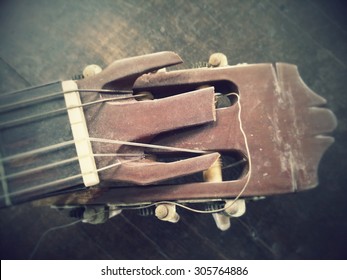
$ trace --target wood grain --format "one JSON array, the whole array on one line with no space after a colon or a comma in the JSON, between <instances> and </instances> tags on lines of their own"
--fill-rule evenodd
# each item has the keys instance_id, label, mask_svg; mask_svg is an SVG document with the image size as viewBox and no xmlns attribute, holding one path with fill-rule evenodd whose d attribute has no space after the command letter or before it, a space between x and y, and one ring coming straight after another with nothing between
<instances>
[{"instance_id":1,"label":"wood grain","mask_svg":"<svg viewBox=\"0 0 347 280\"><path fill-rule=\"evenodd\" d=\"M206 60L212 52L220 51L227 55L231 64L280 61L297 64L304 81L315 91L327 99L328 103L339 119L339 126L335 134L336 142L324 157L319 169L320 185L315 190L293 196L279 196L249 204L246 216L233 223L229 232L220 232L215 228L212 218L181 211L183 221L174 225L126 212L103 225L97 226L80 224L48 233L33 258L50 259L247 259L339 259L347 257L345 237L347 233L346 210L346 174L347 104L345 94L347 55L345 4L341 1L292 1L288 0L274 1L206 1L158 1L152 0L110 1L50 1L38 0L27 2L17 1L2 1L0 5L0 62L1 92L61 79L68 79L81 72L84 66L93 63L99 64L103 67L116 59L158 51L171 50L180 54L186 63L176 68L192 67ZM27 259L44 231L58 225L70 223L71 219L52 209L24 205L0 211L0 255L2 259Z\"/></svg>"}]
</instances>

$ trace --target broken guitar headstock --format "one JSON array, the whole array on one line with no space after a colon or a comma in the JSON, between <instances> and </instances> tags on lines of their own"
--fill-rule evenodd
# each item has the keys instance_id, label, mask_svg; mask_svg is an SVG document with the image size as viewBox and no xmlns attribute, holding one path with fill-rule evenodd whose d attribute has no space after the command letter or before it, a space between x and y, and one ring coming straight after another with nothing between
<instances>
[{"instance_id":1,"label":"broken guitar headstock","mask_svg":"<svg viewBox=\"0 0 347 280\"><path fill-rule=\"evenodd\" d=\"M212 55L206 67L195 69L168 71L164 68L183 62L173 52L162 52L116 61L103 70L95 65L86 67L82 80L62 82L61 87L68 117L65 121L70 129L71 142L74 148L69 155L76 157L77 175L64 175L65 181L56 174L47 181L29 183L34 193L21 189L14 192L8 191L12 183L6 180L8 167L3 167L3 199L8 205L34 198L37 205L54 205L60 208L74 209L70 213L91 223L100 223L126 209L135 209L144 215L152 214L164 221L175 222L179 221L178 207L201 213L212 213L219 229L226 230L230 225L230 217L238 217L244 214L247 200L271 195L295 192L310 189L318 185L318 164L324 152L333 142L333 138L325 135L336 128L336 118L330 110L321 107L327 102L307 87L301 79L296 66L284 63L244 64L229 66L225 55L218 53ZM3 156L2 162L12 166L9 162L18 152ZM3 153L11 149L4 143ZM10 121L4 124L10 128ZM59 162L67 159L59 157Z\"/></svg>"}]
</instances>

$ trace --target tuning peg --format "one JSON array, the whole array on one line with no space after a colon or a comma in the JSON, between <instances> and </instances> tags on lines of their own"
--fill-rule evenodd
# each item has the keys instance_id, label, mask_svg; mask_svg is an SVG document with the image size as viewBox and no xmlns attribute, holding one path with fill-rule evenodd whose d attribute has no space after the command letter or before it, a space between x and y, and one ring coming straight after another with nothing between
<instances>
[{"instance_id":1,"label":"tuning peg","mask_svg":"<svg viewBox=\"0 0 347 280\"><path fill-rule=\"evenodd\" d=\"M180 218L176 211L176 206L174 205L164 203L156 206L155 212L155 216L159 219L163 221L167 221L169 222L176 223L178 222Z\"/></svg>"},{"instance_id":2,"label":"tuning peg","mask_svg":"<svg viewBox=\"0 0 347 280\"><path fill-rule=\"evenodd\" d=\"M99 224L104 223L109 219L119 214L123 211L114 205L97 205L89 206L85 205L85 206L76 207L71 209L69 209L71 207L62 207L58 208L61 210L65 209L65 208L70 210L69 212L69 216L72 217L82 220L83 223L95 224Z\"/></svg>"},{"instance_id":3,"label":"tuning peg","mask_svg":"<svg viewBox=\"0 0 347 280\"><path fill-rule=\"evenodd\" d=\"M229 230L230 226L230 218L236 218L241 216L245 213L246 209L245 201L244 199L241 199L237 200L227 200L224 207L226 209L220 213L216 213L212 214L213 217L215 221L217 228L223 231Z\"/></svg>"},{"instance_id":4,"label":"tuning peg","mask_svg":"<svg viewBox=\"0 0 347 280\"><path fill-rule=\"evenodd\" d=\"M210 56L208 64L212 66L213 67L221 67L228 66L228 60L226 56L222 53L214 53Z\"/></svg>"},{"instance_id":5,"label":"tuning peg","mask_svg":"<svg viewBox=\"0 0 347 280\"><path fill-rule=\"evenodd\" d=\"M102 68L100 66L93 64L86 66L83 71L83 77L85 78L93 76L101 72L102 70Z\"/></svg>"},{"instance_id":6,"label":"tuning peg","mask_svg":"<svg viewBox=\"0 0 347 280\"><path fill-rule=\"evenodd\" d=\"M234 218L242 216L246 211L246 207L245 200L243 199L242 199L235 200L230 200L226 201L224 213L230 217L234 217Z\"/></svg>"},{"instance_id":7,"label":"tuning peg","mask_svg":"<svg viewBox=\"0 0 347 280\"><path fill-rule=\"evenodd\" d=\"M172 52L161 52L157 53L128 58L115 61L105 68L99 75L95 75L87 79L79 80L78 85L80 89L97 88L104 88L105 85L118 84L119 81L122 86L122 89L126 89L130 90L133 89L134 83L140 76L147 73L151 73L160 69L182 63L181 58L176 54Z\"/></svg>"},{"instance_id":8,"label":"tuning peg","mask_svg":"<svg viewBox=\"0 0 347 280\"><path fill-rule=\"evenodd\" d=\"M212 216L213 217L216 224L217 228L223 231L225 231L229 229L230 227L230 217L224 215L219 213L213 213Z\"/></svg>"}]
</instances>

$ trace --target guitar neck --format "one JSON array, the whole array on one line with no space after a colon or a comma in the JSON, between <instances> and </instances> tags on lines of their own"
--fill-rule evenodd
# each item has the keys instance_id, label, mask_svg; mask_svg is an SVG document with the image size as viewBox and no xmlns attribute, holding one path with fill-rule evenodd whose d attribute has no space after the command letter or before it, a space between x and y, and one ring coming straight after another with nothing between
<instances>
[{"instance_id":1,"label":"guitar neck","mask_svg":"<svg viewBox=\"0 0 347 280\"><path fill-rule=\"evenodd\" d=\"M0 200L0 207L8 206L30 200L48 193L83 183L80 169L69 120L67 113L61 82L52 83L27 89L17 92L10 93L0 96L0 150L1 156L0 167L1 177Z\"/></svg>"},{"instance_id":2,"label":"guitar neck","mask_svg":"<svg viewBox=\"0 0 347 280\"><path fill-rule=\"evenodd\" d=\"M258 64L236 67L221 67L217 69L200 69L142 74L181 62L180 58L170 51L116 61L100 73L74 83L58 82L0 96L0 171L1 175L0 206L7 206L36 198L77 185L98 186L101 180L103 188L89 190L93 198L82 204L91 203L106 204L111 203L130 204L164 200L223 199L245 196L260 196L305 190L318 184L317 170L320 157L334 139L323 135L336 127L336 118L330 110L313 107L325 104L325 100L312 92L303 82L295 66L287 64ZM222 163L240 164L241 168L235 176L223 175L223 181L202 183L202 179L178 184L169 180L206 171L214 165L221 156ZM135 98L146 93L156 100L140 102ZM105 187L111 187L107 194L94 197L94 190L104 192ZM165 151L178 157L173 161L162 156ZM70 197L62 203L77 204ZM220 108L216 99L226 101ZM58 197L53 204L58 204L63 201ZM307 122L306 126L299 126L299 122ZM232 96L237 99L237 107L233 102ZM199 157L189 155L193 153L200 153ZM268 158L268 164L264 165L264 157ZM290 128L289 123L297 124Z\"/></svg>"}]
</instances>

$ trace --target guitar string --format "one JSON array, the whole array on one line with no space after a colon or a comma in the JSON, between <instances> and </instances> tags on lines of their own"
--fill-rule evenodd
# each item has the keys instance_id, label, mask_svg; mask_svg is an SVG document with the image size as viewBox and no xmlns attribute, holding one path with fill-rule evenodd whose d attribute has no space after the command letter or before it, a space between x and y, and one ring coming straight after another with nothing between
<instances>
[{"instance_id":1,"label":"guitar string","mask_svg":"<svg viewBox=\"0 0 347 280\"><path fill-rule=\"evenodd\" d=\"M31 116L10 122L0 124L0 128L10 127L16 125L23 123L28 122L45 117L48 115L60 112L67 112L67 110L79 107L92 105L103 102L124 99L133 98L133 96L129 97L117 97L104 99L82 104L79 106L72 106L59 109L54 111L43 113L37 115ZM52 150L58 149L62 147L70 145L75 144L74 140L56 144L46 147L41 148L31 151L4 158L0 158L0 162L2 163L6 161L17 159L34 155ZM94 92L113 93L117 93L121 92L126 93L132 92L133 91L128 91L93 89L83 89L78 90L73 90L63 91L52 93L42 97L43 98L50 97L76 91L83 92ZM7 187L7 183L6 178L4 173L1 177L1 179L6 205L11 205L10 197L8 194L9 192ZM24 92L29 89L23 89L25 90L12 92L5 94L5 96L12 95ZM15 176L21 175L21 173L7 175L10 176ZM41 87L42 86L31 87L30 90ZM74 179L74 177L66 179L66 181ZM65 164L71 160L64 160ZM13 108L13 104L8 107ZM3 105L3 111L6 111ZM36 172L39 170L30 170ZM24 172L24 174L28 174L28 172ZM1 98L4 96L2 94ZM36 98L36 103L38 100ZM137 95L140 96L141 94Z\"/></svg>"},{"instance_id":2,"label":"guitar string","mask_svg":"<svg viewBox=\"0 0 347 280\"><path fill-rule=\"evenodd\" d=\"M168 201L161 201L149 204L144 206L132 207L125 207L125 209L142 209L147 208L161 204L165 204L174 205L178 207L182 208L195 213L205 214L209 214L220 213L225 211L234 205L244 193L247 188L249 184L252 173L252 162L248 143L248 139L246 134L243 128L241 113L242 109L241 108L241 99L239 95L235 93L230 93L225 96L233 95L237 97L237 103L239 108L238 115L239 127L242 134L244 138L244 142L246 150L248 161L248 171L247 178L244 185L238 194L233 200L231 204L222 208L214 210L202 210L187 206L183 204L178 202Z\"/></svg>"},{"instance_id":3,"label":"guitar string","mask_svg":"<svg viewBox=\"0 0 347 280\"><path fill-rule=\"evenodd\" d=\"M4 176L0 176L0 180L5 179L11 179L20 177L49 169L63 165L88 157L90 156L89 155L78 157L74 157L67 159L47 164L33 168L14 173L11 173ZM142 157L146 155L142 154L129 154L119 153L116 153L112 154L93 154L94 157Z\"/></svg>"},{"instance_id":4,"label":"guitar string","mask_svg":"<svg viewBox=\"0 0 347 280\"><path fill-rule=\"evenodd\" d=\"M240 129L244 137L247 153L249 164L249 168L247 180L243 188L240 192L238 196L234 199L233 203L235 203L242 194L246 189L248 185L250 178L252 170L252 166L249 147L248 144L247 136L244 131L243 128L241 116L241 109L240 98L237 94L238 105L239 107L238 120L239 118ZM83 219L81 219L65 225L58 226L51 228L44 232L38 241L31 254L30 255L29 260L30 258L31 260L37 251L41 243L44 238L49 232L68 227L74 225L83 221ZM192 208L180 203L176 203L171 201L169 201L165 203L167 203L177 206L196 213L201 213L205 214L210 213L210 214L223 212L223 211L227 210L227 206L221 209L208 211L204 211ZM164 203L166 202L164 201L160 201L162 202L155 203L142 207L137 207L137 209L139 209L154 206L160 203ZM240 162L243 161L242 159ZM231 207L232 205L228 206ZM98 214L97 212L96 215Z\"/></svg>"},{"instance_id":5,"label":"guitar string","mask_svg":"<svg viewBox=\"0 0 347 280\"><path fill-rule=\"evenodd\" d=\"M187 149L177 148L173 147L156 145L140 143L124 141L112 140L93 138L89 138L91 142L112 143L141 147L146 147L151 148L168 150L195 153L202 153L204 154L209 152L203 151ZM22 192L27 192L47 187L66 182L83 177L85 174L79 174L62 179L32 187L30 188L15 192L6 192L4 195L0 196L0 199L3 198L7 199L14 195L18 195L24 193ZM45 152L52 150L57 149L57 147L61 147L75 143L76 141L72 140L66 142L42 148L32 151L16 155L2 159L2 161L6 161L20 158L29 156L30 155ZM118 165L118 163L112 164L105 167L100 168L95 171L99 172L111 168ZM125 163L129 161L124 161L120 163ZM6 176L12 176L10 174ZM138 158L134 160L139 160Z\"/></svg>"},{"instance_id":6,"label":"guitar string","mask_svg":"<svg viewBox=\"0 0 347 280\"><path fill-rule=\"evenodd\" d=\"M42 119L48 116L53 115L60 113L66 112L71 109L83 107L111 101L130 99L137 97L146 96L146 94L136 94L138 95L111 97L113 98L108 98L84 103L80 105L71 106L58 109L46 112L17 119L5 122L0 123L0 130L7 128L11 128L20 125Z\"/></svg>"},{"instance_id":7,"label":"guitar string","mask_svg":"<svg viewBox=\"0 0 347 280\"><path fill-rule=\"evenodd\" d=\"M200 210L185 206L186 205L179 204L180 207L191 211L197 213L207 214L210 213L210 214L224 212L235 204L244 193L246 190L249 184L252 173L252 161L249 147L248 143L248 139L243 127L242 117L241 114L242 110L241 105L241 96L235 93L228 93L230 94L226 94L226 96L230 96L232 95L236 97L239 110L238 113L239 128L244 138L244 143L246 150L248 161L248 171L247 178L243 187L239 193L233 200L231 204L220 209L214 210Z\"/></svg>"},{"instance_id":8,"label":"guitar string","mask_svg":"<svg viewBox=\"0 0 347 280\"><path fill-rule=\"evenodd\" d=\"M83 173L82 173L74 175L64 178L34 186L33 186L29 188L16 191L9 192L0 196L0 199L4 199L9 198L16 195L16 196L25 194L26 193L39 190L64 183L68 182L69 181L81 178L86 175L94 173L94 171ZM122 164L139 160L137 157L136 159L126 160L112 164L96 169L96 172L100 172L113 168Z\"/></svg>"},{"instance_id":9,"label":"guitar string","mask_svg":"<svg viewBox=\"0 0 347 280\"><path fill-rule=\"evenodd\" d=\"M27 121L35 119L44 117L49 114L66 111L74 108L93 105L99 103L110 101L125 99L134 98L134 96L130 96L128 97L117 97L104 99L82 104L78 106L72 106L60 109L43 114L32 116L15 121L15 124L23 123L23 120ZM42 148L30 152L19 154L5 158L0 159L1 162L27 156L47 151L75 143L73 140ZM64 91L51 94L42 97L45 98L60 95L64 93L75 92L75 91L84 92L92 92L115 93L129 93L133 91L106 90L83 89L85 90L76 90ZM11 122L9 123L1 124L1 128L10 126ZM22 175L17 173L17 174L8 175L7 178L16 175ZM71 160L65 160L60 163L66 163ZM139 94L137 96L143 96L146 94ZM16 105L24 105L20 104L16 103ZM30 171L38 171L36 169ZM5 111L3 106L2 108L4 112ZM25 174L29 174L26 171ZM13 103L11 108L13 108ZM34 100L38 101L39 99ZM69 178L72 179L74 178Z\"/></svg>"},{"instance_id":10,"label":"guitar string","mask_svg":"<svg viewBox=\"0 0 347 280\"><path fill-rule=\"evenodd\" d=\"M172 147L168 147L157 145L153 145L141 143L122 141L103 139L91 139L91 141L97 141L111 143L109 142L116 143L126 145L130 145L143 147L147 147L159 149L164 149L185 152L204 153L208 153L206 151L202 151L187 149L176 148ZM17 157L28 156L32 154L34 153L32 152L42 152L47 150L48 149L54 149L59 147L57 146L75 143L73 140L62 143L39 149L38 150L25 153L9 157L4 159L0 159L1 161L13 159ZM123 97L115 97L117 98L112 98L100 100L83 104L78 106L73 106L75 107L79 107L91 105L96 104L100 102L104 102L112 100L126 99ZM94 90L92 89L87 89L85 90L74 90L62 92L59 92L59 94L70 92L79 91L83 91L90 92ZM70 107L66 108L61 109L65 111L72 108ZM106 90L108 92L118 92L120 91ZM125 97L128 98L132 98L135 96L128 96L130 97ZM96 92L100 92L100 90L95 90ZM235 94L238 98L239 96Z\"/></svg>"},{"instance_id":11,"label":"guitar string","mask_svg":"<svg viewBox=\"0 0 347 280\"><path fill-rule=\"evenodd\" d=\"M109 101L113 101L125 99L131 99L137 97L146 96L146 94L136 94L136 95L108 98L91 102L81 104L81 105L66 107L34 115L5 122L0 123L0 130L7 128L9 128L38 120L44 118L48 116L53 115L60 113L65 112L70 109L87 106L93 105ZM134 92L131 90L120 90L98 89L73 89L75 90L70 90L51 93L46 95L33 98L29 100L20 101L15 103L0 106L0 113L4 113L11 110L21 108L27 105L35 105L39 103L34 101L41 101L46 100L48 97L53 98L51 97L61 96L62 94L74 92L79 91L77 92L93 93L97 92L102 93L118 93L129 94ZM16 93L15 91L11 94ZM14 106L17 105L17 107Z\"/></svg>"},{"instance_id":12,"label":"guitar string","mask_svg":"<svg viewBox=\"0 0 347 280\"><path fill-rule=\"evenodd\" d=\"M0 98L1 99L3 97L10 96L8 95L13 95L25 92L26 91L36 89L38 88L47 86L52 85L57 83L61 83L62 82L57 82L57 81L55 82L51 82L44 84L28 87L25 88L20 90L17 90L9 92L1 93Z\"/></svg>"},{"instance_id":13,"label":"guitar string","mask_svg":"<svg viewBox=\"0 0 347 280\"><path fill-rule=\"evenodd\" d=\"M52 227L43 232L42 234L36 243L36 244L29 256L29 260L33 259L34 256L37 252L42 242L46 235L48 235L50 232L55 231L60 229L64 229L82 222L86 221L86 219L84 218L80 218L82 219L79 219L69 223L57 226ZM89 219L109 211L111 210L107 210L103 209L105 210L98 211L90 216Z\"/></svg>"},{"instance_id":14,"label":"guitar string","mask_svg":"<svg viewBox=\"0 0 347 280\"><path fill-rule=\"evenodd\" d=\"M52 85L55 83L62 83L60 82L52 82L54 83L49 83L42 85L25 88L21 90L3 93L0 94L0 99L2 99L6 98L11 95L14 95L29 91L33 90L38 88L47 86ZM93 89L91 91L96 92L104 91L104 93L111 93L115 91L119 92L120 93L131 93L134 91L130 90L121 90L103 89ZM59 93L61 94L68 93L70 90L67 91L63 91L55 92L48 93L46 96L55 93ZM85 91L89 91L88 89L77 89L75 90L71 90L72 91L70 92L78 91L82 92ZM42 96L44 97L46 95Z\"/></svg>"},{"instance_id":15,"label":"guitar string","mask_svg":"<svg viewBox=\"0 0 347 280\"><path fill-rule=\"evenodd\" d=\"M132 146L143 147L166 150L193 153L205 154L210 152L197 150L189 149L178 148L166 146L149 144L132 142L126 141L112 140L96 138L89 138L89 140L93 142L108 143L127 145ZM34 155L45 152L49 151L75 143L76 141L72 140L42 148L8 157L2 159L2 161L7 161L20 158L29 156L34 154ZM87 174L79 174L66 178L58 180L45 184L22 190L26 192L38 189L42 189L42 188L76 179L81 177ZM22 191L15 192L17 193L11 192L6 194L0 197L1 198L8 196L12 196L16 194L21 194ZM97 172L99 172L114 166L112 165L97 169ZM124 163L128 161L124 161Z\"/></svg>"},{"instance_id":16,"label":"guitar string","mask_svg":"<svg viewBox=\"0 0 347 280\"><path fill-rule=\"evenodd\" d=\"M4 167L1 161L0 163L0 167L1 181L2 189L4 194L8 193L8 186L7 182L3 177L5 174ZM11 202L9 198L7 197L6 196L4 201L7 206L11 205ZM0 155L1 157L1 153Z\"/></svg>"},{"instance_id":17,"label":"guitar string","mask_svg":"<svg viewBox=\"0 0 347 280\"><path fill-rule=\"evenodd\" d=\"M246 133L244 132L241 115L241 109L240 96L235 94L237 98L237 102L239 107L238 117L240 128L240 130L243 135L248 159L249 167L247 179L243 187L238 195L233 201L232 204L227 207L223 207L222 209L212 210L201 210L186 206L185 204L169 201L163 201L155 203L145 206L141 207L137 207L137 209L141 209L146 208L157 205L162 203L166 203L177 206L192 212L204 214L208 214L219 213L225 211L235 203L242 195L246 189L249 183L252 171L252 162ZM48 229L47 231L43 233L31 254L30 258L31 260L39 247L40 243L47 234L52 231L71 226L83 221L83 219L78 220L66 225L59 226Z\"/></svg>"},{"instance_id":18,"label":"guitar string","mask_svg":"<svg viewBox=\"0 0 347 280\"><path fill-rule=\"evenodd\" d=\"M247 159L246 158L242 158L242 159L238 161L231 164L230 164L223 166L222 165L222 170L229 169L229 168L233 168L243 163L247 162Z\"/></svg>"},{"instance_id":19,"label":"guitar string","mask_svg":"<svg viewBox=\"0 0 347 280\"><path fill-rule=\"evenodd\" d=\"M0 158L0 162L5 162L19 159L24 158L31 156L38 155L38 154L56 150L67 146L72 145L76 143L76 140L70 140L68 141L67 141L59 143L44 147L33 150L27 152L19 153L11 156L3 157L5 158Z\"/></svg>"},{"instance_id":20,"label":"guitar string","mask_svg":"<svg viewBox=\"0 0 347 280\"><path fill-rule=\"evenodd\" d=\"M94 92L103 93L109 93L124 94L133 93L133 91L131 90L112 90L102 89L98 90L94 89L73 89L75 90L70 90L55 92L40 96L24 100L19 101L4 105L0 105L0 113L4 113L14 109L19 109L31 104L34 105L38 104L42 102L50 100L63 95L63 94L75 92L77 91L79 92L96 93Z\"/></svg>"},{"instance_id":21,"label":"guitar string","mask_svg":"<svg viewBox=\"0 0 347 280\"><path fill-rule=\"evenodd\" d=\"M165 150L190 153L202 154L206 154L211 153L210 151L206 151L194 149L179 148L168 146L143 143L132 142L128 141L114 140L109 139L95 138L92 137L88 139L92 142L106 143L113 144L117 144L131 146L141 147L148 148Z\"/></svg>"},{"instance_id":22,"label":"guitar string","mask_svg":"<svg viewBox=\"0 0 347 280\"><path fill-rule=\"evenodd\" d=\"M32 260L34 256L38 250L42 242L46 235L48 235L50 232L55 231L61 229L67 228L69 227L77 224L83 222L84 219L80 219L66 224L53 227L52 227L48 229L44 232L42 234L36 243L35 247L34 248L30 254L29 259L30 260Z\"/></svg>"},{"instance_id":23,"label":"guitar string","mask_svg":"<svg viewBox=\"0 0 347 280\"><path fill-rule=\"evenodd\" d=\"M169 146L159 145L155 145L151 144L128 141L113 140L97 138L88 138L90 141L95 142L105 143L118 144L130 146L142 147L156 149L184 152L191 153L206 154L211 152L206 151L191 149L178 148ZM70 140L64 142L40 148L26 152L21 153L6 157L0 159L0 162L5 162L36 155L42 153L52 151L64 147L74 144L78 142L77 140Z\"/></svg>"},{"instance_id":24,"label":"guitar string","mask_svg":"<svg viewBox=\"0 0 347 280\"><path fill-rule=\"evenodd\" d=\"M235 204L243 194L247 188L249 184L252 172L252 162L250 154L250 151L248 143L248 139L243 127L241 112L242 111L241 107L240 96L234 93L230 93L226 95L235 95L237 98L237 103L239 108L238 115L239 127L242 134L244 138L244 142L247 154L248 162L248 171L247 178L243 187L238 194L233 200L231 204L220 209L212 210L201 210L190 207L178 202L168 201L161 201L149 204L149 205L142 206L136 207L125 207L125 209L142 209L147 208L161 204L167 204L174 205L192 212L203 214L210 214L224 212Z\"/></svg>"},{"instance_id":25,"label":"guitar string","mask_svg":"<svg viewBox=\"0 0 347 280\"><path fill-rule=\"evenodd\" d=\"M205 151L203 151L186 149L164 146L148 144L132 142L102 139L94 138L89 139L94 142L109 143L118 143L118 144L134 146L151 148L168 150L175 151L187 152L196 153L209 153ZM3 158L1 161L3 162L16 159L16 160L41 153L54 150L59 148L73 144L77 141L71 140L65 142L45 147L34 150L27 152ZM26 189L26 192L38 189L59 183L68 182L69 180L73 180L82 177L86 174L80 174L63 179L54 181L49 183L49 185L46 184L37 186L35 187ZM9 198L15 194L13 192L9 192L4 190L4 195L0 196L0 198L5 197L6 201L10 201ZM98 172L106 169L102 168L97 170ZM10 174L6 176L12 176ZM18 194L20 193L15 193Z\"/></svg>"},{"instance_id":26,"label":"guitar string","mask_svg":"<svg viewBox=\"0 0 347 280\"><path fill-rule=\"evenodd\" d=\"M137 94L136 96L118 97L108 98L94 101L86 103L79 105L67 107L44 113L13 121L16 122L23 120L27 120L38 117L40 118L44 117L48 114L66 111L70 109L78 108L86 106L95 105L95 104L118 100L128 99L140 96L146 96L146 94ZM6 161L34 155L39 153L48 151L60 148L64 146L75 144L75 140L68 141L41 148L27 152L18 154L0 159L2 162ZM156 145L154 146L148 144L136 143L136 142L118 141L124 144L131 145L135 146L148 147L152 148L172 150L184 152L204 153L206 152L201 151L184 149L174 148L163 146ZM4 126L8 127L10 125L8 121L7 123L0 123L0 129L4 127ZM98 91L93 89L81 90L84 91ZM108 92L114 92L116 91L110 90L105 90ZM100 139L100 141L105 141L105 139ZM72 91L64 91L67 92L74 92Z\"/></svg>"}]
</instances>

